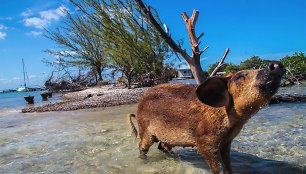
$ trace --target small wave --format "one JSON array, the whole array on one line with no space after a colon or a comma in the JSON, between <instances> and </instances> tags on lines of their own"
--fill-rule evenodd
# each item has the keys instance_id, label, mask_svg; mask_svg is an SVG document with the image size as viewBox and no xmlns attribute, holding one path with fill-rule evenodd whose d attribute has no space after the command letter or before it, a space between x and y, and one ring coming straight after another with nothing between
<instances>
[{"instance_id":1,"label":"small wave","mask_svg":"<svg viewBox=\"0 0 306 174\"><path fill-rule=\"evenodd\" d=\"M0 116L6 115L9 114L13 114L20 113L20 110L22 109L18 108L0 108Z\"/></svg>"}]
</instances>

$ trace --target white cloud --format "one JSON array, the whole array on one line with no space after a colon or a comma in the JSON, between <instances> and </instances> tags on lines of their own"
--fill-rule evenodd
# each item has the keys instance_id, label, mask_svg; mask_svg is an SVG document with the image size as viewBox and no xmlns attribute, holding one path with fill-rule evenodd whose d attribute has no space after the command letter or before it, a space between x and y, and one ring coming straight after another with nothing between
<instances>
[{"instance_id":1,"label":"white cloud","mask_svg":"<svg viewBox=\"0 0 306 174\"><path fill-rule=\"evenodd\" d=\"M44 33L40 31L32 31L27 33L25 33L29 36L36 36L34 37L40 36Z\"/></svg>"},{"instance_id":2,"label":"white cloud","mask_svg":"<svg viewBox=\"0 0 306 174\"><path fill-rule=\"evenodd\" d=\"M42 18L48 20L49 20L52 21L50 20L58 21L60 18L65 16L65 11L67 11L67 8L63 6L61 6L56 9L44 11L40 12L41 19Z\"/></svg>"},{"instance_id":3,"label":"white cloud","mask_svg":"<svg viewBox=\"0 0 306 174\"><path fill-rule=\"evenodd\" d=\"M0 40L4 40L6 37L7 35L8 34L2 31L0 31ZM9 28L7 27L2 24L0 24L0 30L4 30Z\"/></svg>"},{"instance_id":4,"label":"white cloud","mask_svg":"<svg viewBox=\"0 0 306 174\"><path fill-rule=\"evenodd\" d=\"M40 29L42 29L48 25L49 21L46 20L41 18L35 17L31 17L33 18L26 18L24 21L25 26L30 27L34 27Z\"/></svg>"},{"instance_id":5,"label":"white cloud","mask_svg":"<svg viewBox=\"0 0 306 174\"><path fill-rule=\"evenodd\" d=\"M2 24L0 24L0 30L4 29L8 29L8 27L7 27Z\"/></svg>"},{"instance_id":6,"label":"white cloud","mask_svg":"<svg viewBox=\"0 0 306 174\"><path fill-rule=\"evenodd\" d=\"M57 8L39 12L39 17L29 17L24 19L24 25L28 27L33 27L38 29L42 29L48 27L52 22L56 22L57 21L61 18L65 16L65 12L69 10L64 6L60 6Z\"/></svg>"},{"instance_id":7,"label":"white cloud","mask_svg":"<svg viewBox=\"0 0 306 174\"><path fill-rule=\"evenodd\" d=\"M0 32L0 40L4 40L7 35L5 32Z\"/></svg>"},{"instance_id":8,"label":"white cloud","mask_svg":"<svg viewBox=\"0 0 306 174\"><path fill-rule=\"evenodd\" d=\"M21 13L21 16L26 17L32 16L33 14L32 10L28 8L29 9L27 9Z\"/></svg>"}]
</instances>

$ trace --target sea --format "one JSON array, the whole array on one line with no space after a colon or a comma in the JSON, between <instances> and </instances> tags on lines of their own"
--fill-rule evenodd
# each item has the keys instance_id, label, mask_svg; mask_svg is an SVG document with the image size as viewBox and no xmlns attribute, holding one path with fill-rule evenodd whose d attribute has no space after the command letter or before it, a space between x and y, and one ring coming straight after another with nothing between
<instances>
[{"instance_id":1,"label":"sea","mask_svg":"<svg viewBox=\"0 0 306 174\"><path fill-rule=\"evenodd\" d=\"M43 104L53 103L61 100L61 94L59 93L54 93L51 99L49 97L47 101L42 101L42 97L39 94L45 91L34 91L30 92L16 92L0 93L0 113L3 112L14 112L20 110L25 107L28 107L39 106ZM25 96L30 96L28 95L34 96L34 105L28 105L26 101L24 99Z\"/></svg>"},{"instance_id":2,"label":"sea","mask_svg":"<svg viewBox=\"0 0 306 174\"><path fill-rule=\"evenodd\" d=\"M187 148L177 147L173 149L174 155L168 156L158 151L156 142L149 150L147 164L139 158L138 144L140 140L132 137L126 118L127 114L136 112L137 104L117 106L113 107L84 110L60 112L30 113L20 113L20 108L27 107L22 97L28 95L34 95L36 104L38 105L60 99L58 95L46 102L42 102L38 91L29 93L10 93L0 94L0 131L0 173L105 173L124 174L161 173L184 174L210 174L209 167L199 154L195 148ZM240 133L233 141L231 151L232 166L234 173L241 174L306 174L306 103L282 103L270 105L262 109L248 121ZM302 85L279 89L283 93L297 93L306 94L306 84Z\"/></svg>"}]
</instances>

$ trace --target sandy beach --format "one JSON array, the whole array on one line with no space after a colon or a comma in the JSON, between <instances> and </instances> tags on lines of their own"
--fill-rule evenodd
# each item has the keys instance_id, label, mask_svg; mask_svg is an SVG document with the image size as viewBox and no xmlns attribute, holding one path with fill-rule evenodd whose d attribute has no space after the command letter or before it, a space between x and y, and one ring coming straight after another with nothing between
<instances>
[{"instance_id":1,"label":"sandy beach","mask_svg":"<svg viewBox=\"0 0 306 174\"><path fill-rule=\"evenodd\" d=\"M142 95L148 88L141 88L129 89L122 87L116 87L112 85L107 85L100 87L95 87L76 92L73 92L62 95L63 101L54 103L46 104L41 106L33 107L29 107L22 109L22 113L33 112L59 111L68 111L81 109L85 109L102 107L106 107L122 105L127 104L137 103Z\"/></svg>"}]
</instances>

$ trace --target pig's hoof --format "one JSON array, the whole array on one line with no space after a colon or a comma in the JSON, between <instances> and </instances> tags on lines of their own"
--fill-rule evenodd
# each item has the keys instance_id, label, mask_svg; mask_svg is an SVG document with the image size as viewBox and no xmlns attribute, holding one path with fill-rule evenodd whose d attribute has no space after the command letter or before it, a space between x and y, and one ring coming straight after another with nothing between
<instances>
[{"instance_id":1,"label":"pig's hoof","mask_svg":"<svg viewBox=\"0 0 306 174\"><path fill-rule=\"evenodd\" d=\"M140 154L139 158L143 160L141 161L145 162L143 163L146 164L148 163L147 155L143 154Z\"/></svg>"}]
</instances>

